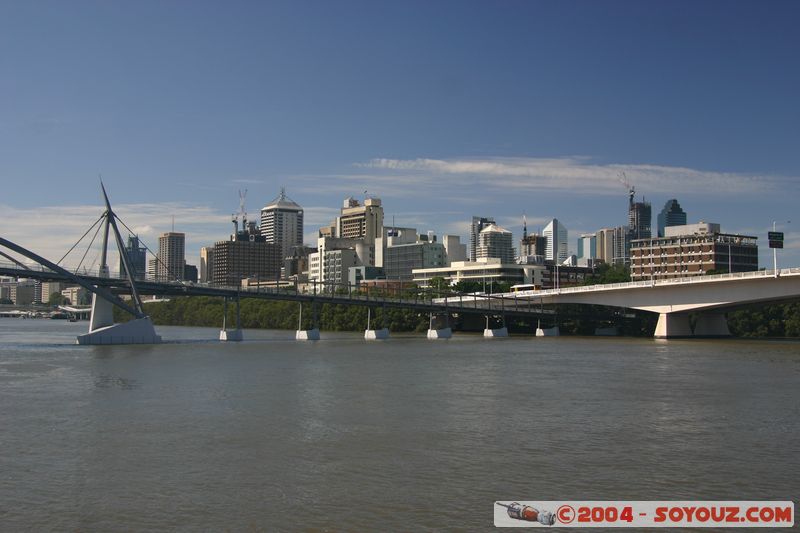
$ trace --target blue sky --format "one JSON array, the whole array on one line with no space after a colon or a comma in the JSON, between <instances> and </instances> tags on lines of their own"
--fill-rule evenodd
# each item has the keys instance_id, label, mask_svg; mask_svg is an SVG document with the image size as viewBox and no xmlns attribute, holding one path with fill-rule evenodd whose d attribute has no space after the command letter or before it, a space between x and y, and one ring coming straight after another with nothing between
<instances>
[{"instance_id":1,"label":"blue sky","mask_svg":"<svg viewBox=\"0 0 800 533\"><path fill-rule=\"evenodd\" d=\"M307 237L336 214L343 198L368 193L383 199L387 219L400 225L464 235L471 215L493 216L519 236L524 212L533 230L555 216L569 228L571 250L579 233L626 223L627 192L615 177L622 171L653 206L654 217L668 198L678 198L692 223L703 219L760 238L762 267L772 264L765 240L774 219L787 233L787 249L780 255L783 266L800 266L800 240L794 237L800 188L800 38L796 29L800 6L797 2L428 1L420 2L160 2L18 2L0 2L0 210L0 234L51 257L60 257L101 212L97 175L101 173L119 213L152 246L174 217L176 230L187 232L188 262L195 262L199 247L228 236L240 189L248 188L247 207L253 215L285 185L289 195L307 210Z\"/></svg>"}]
</instances>

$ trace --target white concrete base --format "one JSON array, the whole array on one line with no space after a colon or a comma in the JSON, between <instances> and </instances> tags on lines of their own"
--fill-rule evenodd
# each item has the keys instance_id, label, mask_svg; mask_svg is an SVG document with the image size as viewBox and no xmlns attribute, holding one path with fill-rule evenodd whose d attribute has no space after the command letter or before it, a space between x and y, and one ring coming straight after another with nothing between
<instances>
[{"instance_id":1,"label":"white concrete base","mask_svg":"<svg viewBox=\"0 0 800 533\"><path fill-rule=\"evenodd\" d=\"M668 313L660 313L654 336L654 337L663 339L685 337L693 337L688 314Z\"/></svg>"},{"instance_id":2,"label":"white concrete base","mask_svg":"<svg viewBox=\"0 0 800 533\"><path fill-rule=\"evenodd\" d=\"M596 328L594 334L596 336L619 336L620 332L619 328L615 327L607 327L603 328Z\"/></svg>"},{"instance_id":3,"label":"white concrete base","mask_svg":"<svg viewBox=\"0 0 800 533\"><path fill-rule=\"evenodd\" d=\"M143 318L135 319L125 323L120 323L102 327L83 335L77 336L77 344L82 345L112 345L135 344L155 344L161 342L161 337L157 335L151 320L148 316Z\"/></svg>"},{"instance_id":4,"label":"white concrete base","mask_svg":"<svg viewBox=\"0 0 800 533\"><path fill-rule=\"evenodd\" d=\"M724 313L702 313L697 316L697 320L695 326L694 335L700 337L729 337L731 336L726 317Z\"/></svg>"},{"instance_id":5,"label":"white concrete base","mask_svg":"<svg viewBox=\"0 0 800 533\"><path fill-rule=\"evenodd\" d=\"M384 329L373 330L371 329L365 330L364 338L367 340L380 340L389 338L389 328L382 328Z\"/></svg>"},{"instance_id":6,"label":"white concrete base","mask_svg":"<svg viewBox=\"0 0 800 533\"><path fill-rule=\"evenodd\" d=\"M243 340L243 331L240 329L224 329L220 331L219 340L231 342L232 341L238 342Z\"/></svg>"},{"instance_id":7,"label":"white concrete base","mask_svg":"<svg viewBox=\"0 0 800 533\"><path fill-rule=\"evenodd\" d=\"M313 341L320 340L320 330L317 328L307 330L296 330L296 340L308 340Z\"/></svg>"},{"instance_id":8,"label":"white concrete base","mask_svg":"<svg viewBox=\"0 0 800 533\"><path fill-rule=\"evenodd\" d=\"M539 337L556 336L560 336L560 331L558 326L550 328L542 328L540 327L536 329L535 336Z\"/></svg>"},{"instance_id":9,"label":"white concrete base","mask_svg":"<svg viewBox=\"0 0 800 533\"><path fill-rule=\"evenodd\" d=\"M448 339L452 337L452 329L448 327L449 328L437 329L429 329L427 332L427 339Z\"/></svg>"},{"instance_id":10,"label":"white concrete base","mask_svg":"<svg viewBox=\"0 0 800 533\"><path fill-rule=\"evenodd\" d=\"M484 329L483 336L487 338L505 337L509 337L508 331L506 327L494 329Z\"/></svg>"}]
</instances>

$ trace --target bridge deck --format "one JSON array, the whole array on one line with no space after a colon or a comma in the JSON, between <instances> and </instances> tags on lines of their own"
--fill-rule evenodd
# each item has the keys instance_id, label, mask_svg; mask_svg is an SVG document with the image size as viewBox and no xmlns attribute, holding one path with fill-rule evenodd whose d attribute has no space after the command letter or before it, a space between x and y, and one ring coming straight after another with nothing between
<instances>
[{"instance_id":1,"label":"bridge deck","mask_svg":"<svg viewBox=\"0 0 800 533\"><path fill-rule=\"evenodd\" d=\"M346 293L314 291L302 292L294 288L279 287L251 289L227 286L214 286L184 282L158 282L144 280L135 282L140 293L161 296L201 296L237 298L254 298L272 300L354 305L413 309L422 312L484 313L524 316L538 316L551 314L551 312L533 307L529 301L513 297L494 295L486 295L477 298L471 295L448 295L447 299L431 294L393 297L377 296L346 289ZM63 275L38 265L24 270L17 265L0 262L0 275L20 277L51 281L70 281ZM99 277L96 272L83 271L74 273L92 284L107 288L118 293L130 293L130 286L127 280L116 277Z\"/></svg>"}]
</instances>

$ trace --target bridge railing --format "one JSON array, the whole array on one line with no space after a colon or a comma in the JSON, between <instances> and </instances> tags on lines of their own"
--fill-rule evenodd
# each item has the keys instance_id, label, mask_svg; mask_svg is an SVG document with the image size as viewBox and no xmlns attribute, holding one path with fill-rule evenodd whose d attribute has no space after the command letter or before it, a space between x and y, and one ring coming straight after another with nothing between
<instances>
[{"instance_id":1,"label":"bridge railing","mask_svg":"<svg viewBox=\"0 0 800 533\"><path fill-rule=\"evenodd\" d=\"M775 276L775 270L759 270L753 271L697 276L691 276L667 279L642 280L633 282L624 282L608 284L603 284L534 291L521 291L517 294L524 297L537 296L545 296L561 294L568 294L629 288L679 285L750 278L770 278ZM779 269L778 276L800 274L800 267Z\"/></svg>"}]
</instances>

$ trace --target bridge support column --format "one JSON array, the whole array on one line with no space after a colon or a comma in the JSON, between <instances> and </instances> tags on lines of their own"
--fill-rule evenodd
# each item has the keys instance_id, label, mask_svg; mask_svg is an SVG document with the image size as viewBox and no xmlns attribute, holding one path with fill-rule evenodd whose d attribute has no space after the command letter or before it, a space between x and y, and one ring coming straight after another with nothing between
<instances>
[{"instance_id":1,"label":"bridge support column","mask_svg":"<svg viewBox=\"0 0 800 533\"><path fill-rule=\"evenodd\" d=\"M221 332L220 330L219 339L221 341L233 341L237 342L243 340L243 332L241 328L240 313L239 299L236 300L236 329L227 329L227 320L228 300L226 296L224 300L223 325Z\"/></svg>"},{"instance_id":2,"label":"bridge support column","mask_svg":"<svg viewBox=\"0 0 800 533\"><path fill-rule=\"evenodd\" d=\"M384 327L380 329L370 329L371 323L371 308L368 307L368 317L367 328L365 331L364 338L367 340L381 340L389 338L389 329Z\"/></svg>"},{"instance_id":3,"label":"bridge support column","mask_svg":"<svg viewBox=\"0 0 800 533\"><path fill-rule=\"evenodd\" d=\"M539 320L535 333L535 337L539 337L556 336L560 336L560 331L558 326L556 325L550 328L542 328Z\"/></svg>"},{"instance_id":4,"label":"bridge support column","mask_svg":"<svg viewBox=\"0 0 800 533\"><path fill-rule=\"evenodd\" d=\"M449 326L449 314L446 315L445 324L445 328L434 328L434 321L435 321L432 311L429 315L429 328L427 332L427 339L448 339L452 337L452 330Z\"/></svg>"},{"instance_id":5,"label":"bridge support column","mask_svg":"<svg viewBox=\"0 0 800 533\"><path fill-rule=\"evenodd\" d=\"M320 340L320 331L317 324L316 317L316 309L314 306L314 320L311 329L303 329L302 322L302 300L299 304L298 329L297 328L295 339L298 340Z\"/></svg>"},{"instance_id":6,"label":"bridge support column","mask_svg":"<svg viewBox=\"0 0 800 533\"><path fill-rule=\"evenodd\" d=\"M490 328L490 318L487 314L486 319L486 325L483 334L484 337L489 338L496 338L507 337L509 336L507 327L505 325L505 321L504 319L501 328Z\"/></svg>"},{"instance_id":7,"label":"bridge support column","mask_svg":"<svg viewBox=\"0 0 800 533\"><path fill-rule=\"evenodd\" d=\"M109 345L132 344L155 344L161 342L161 337L156 333L150 317L134 319L128 322L115 324L113 318L113 304L94 293L92 303L89 333L77 336L77 345Z\"/></svg>"},{"instance_id":8,"label":"bridge support column","mask_svg":"<svg viewBox=\"0 0 800 533\"><path fill-rule=\"evenodd\" d=\"M689 320L688 314L678 313L661 313L655 330L654 337L663 339L674 338L684 338L693 336Z\"/></svg>"},{"instance_id":9,"label":"bridge support column","mask_svg":"<svg viewBox=\"0 0 800 533\"><path fill-rule=\"evenodd\" d=\"M726 317L724 313L718 313L708 312L697 315L697 319L694 331L694 336L699 337L709 337L714 338L727 337L731 336Z\"/></svg>"}]
</instances>

